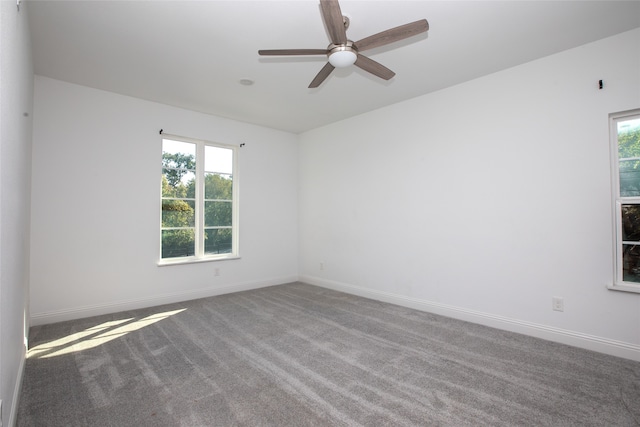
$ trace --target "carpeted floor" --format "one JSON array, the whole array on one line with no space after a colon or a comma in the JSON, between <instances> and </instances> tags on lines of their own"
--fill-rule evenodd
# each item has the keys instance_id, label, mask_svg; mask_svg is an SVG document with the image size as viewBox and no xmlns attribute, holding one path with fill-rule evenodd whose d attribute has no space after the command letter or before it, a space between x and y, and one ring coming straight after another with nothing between
<instances>
[{"instance_id":1,"label":"carpeted floor","mask_svg":"<svg viewBox=\"0 0 640 427\"><path fill-rule=\"evenodd\" d=\"M600 354L299 283L295 283L158 307L32 328L17 426L456 426L474 425L640 426L640 363Z\"/></svg>"}]
</instances>

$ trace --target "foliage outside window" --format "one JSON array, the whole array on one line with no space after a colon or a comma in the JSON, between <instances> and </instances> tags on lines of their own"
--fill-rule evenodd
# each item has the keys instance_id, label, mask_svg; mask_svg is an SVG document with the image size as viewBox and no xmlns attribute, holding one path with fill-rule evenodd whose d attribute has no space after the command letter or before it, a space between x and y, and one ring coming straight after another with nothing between
<instances>
[{"instance_id":1,"label":"foliage outside window","mask_svg":"<svg viewBox=\"0 0 640 427\"><path fill-rule=\"evenodd\" d=\"M612 289L640 292L640 110L611 115L611 134L613 169L615 221L615 263L616 267L615 280Z\"/></svg>"},{"instance_id":2,"label":"foliage outside window","mask_svg":"<svg viewBox=\"0 0 640 427\"><path fill-rule=\"evenodd\" d=\"M166 137L162 139L161 222L161 262L186 262L237 257L237 177L235 169L236 148L203 141L174 137Z\"/></svg>"}]
</instances>

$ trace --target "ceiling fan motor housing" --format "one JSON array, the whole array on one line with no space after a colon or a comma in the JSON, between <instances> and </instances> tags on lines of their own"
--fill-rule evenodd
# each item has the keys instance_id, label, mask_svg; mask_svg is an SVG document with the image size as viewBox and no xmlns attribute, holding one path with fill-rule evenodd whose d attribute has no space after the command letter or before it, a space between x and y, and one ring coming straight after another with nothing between
<instances>
[{"instance_id":1,"label":"ceiling fan motor housing","mask_svg":"<svg viewBox=\"0 0 640 427\"><path fill-rule=\"evenodd\" d=\"M357 58L357 50L354 45L352 41L348 41L344 44L336 45L331 43L327 49L329 61L333 66L337 68L341 68L346 67L352 65L356 62Z\"/></svg>"}]
</instances>

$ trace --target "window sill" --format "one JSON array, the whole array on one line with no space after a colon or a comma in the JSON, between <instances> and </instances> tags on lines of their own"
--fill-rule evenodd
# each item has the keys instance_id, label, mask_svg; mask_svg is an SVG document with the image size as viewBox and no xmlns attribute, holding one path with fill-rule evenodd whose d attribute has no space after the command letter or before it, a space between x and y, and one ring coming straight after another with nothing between
<instances>
[{"instance_id":1,"label":"window sill","mask_svg":"<svg viewBox=\"0 0 640 427\"><path fill-rule=\"evenodd\" d=\"M214 257L200 258L185 258L166 260L162 260L158 261L157 266L162 267L176 265L192 264L212 262L220 261L233 260L240 259L240 257L235 255L231 255L229 256Z\"/></svg>"},{"instance_id":2,"label":"window sill","mask_svg":"<svg viewBox=\"0 0 640 427\"><path fill-rule=\"evenodd\" d=\"M610 290L620 291L627 292L636 293L640 293L640 283L637 285L632 285L613 283L615 284L610 284L606 286Z\"/></svg>"}]
</instances>

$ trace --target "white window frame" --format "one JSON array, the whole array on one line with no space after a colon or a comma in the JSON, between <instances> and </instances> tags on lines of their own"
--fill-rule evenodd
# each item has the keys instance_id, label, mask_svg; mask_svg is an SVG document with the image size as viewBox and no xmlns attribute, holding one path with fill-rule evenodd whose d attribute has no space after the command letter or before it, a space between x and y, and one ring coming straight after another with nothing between
<instances>
[{"instance_id":1,"label":"white window frame","mask_svg":"<svg viewBox=\"0 0 640 427\"><path fill-rule=\"evenodd\" d=\"M613 207L612 212L614 219L613 223L614 227L613 233L614 237L614 257L613 261L614 267L613 283L607 286L609 289L629 292L640 293L640 283L627 281L623 281L623 245L637 242L627 242L623 241L622 206L630 204L640 204L640 196L628 197L622 197L620 194L620 182L618 138L618 122L630 120L631 119L640 118L640 109L609 114L610 146L610 151L612 178L612 189Z\"/></svg>"},{"instance_id":2,"label":"white window frame","mask_svg":"<svg viewBox=\"0 0 640 427\"><path fill-rule=\"evenodd\" d=\"M162 188L160 188L159 224L158 228L159 234L159 256L158 266L176 265L236 259L240 259L239 248L239 197L238 146L162 133L160 140L160 148L161 154L163 149L163 140L167 139L195 144L196 148L196 173L195 210L195 255L186 257L162 258ZM232 194L232 252L222 254L204 254L204 212L205 154L205 146L219 147L232 150L233 156L233 165L232 175L233 179ZM160 167L161 175L163 167L161 163Z\"/></svg>"}]
</instances>

